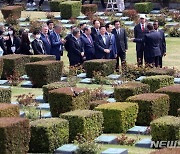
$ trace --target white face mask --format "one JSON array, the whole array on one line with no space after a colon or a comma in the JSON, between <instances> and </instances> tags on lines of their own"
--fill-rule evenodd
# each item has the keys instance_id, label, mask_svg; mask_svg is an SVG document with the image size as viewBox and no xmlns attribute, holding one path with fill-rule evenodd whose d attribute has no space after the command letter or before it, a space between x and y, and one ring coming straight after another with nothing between
<instances>
[{"instance_id":1,"label":"white face mask","mask_svg":"<svg viewBox=\"0 0 180 154\"><path fill-rule=\"evenodd\" d=\"M35 39L40 39L41 35L39 34L38 33L35 37L37 38Z\"/></svg>"},{"instance_id":2,"label":"white face mask","mask_svg":"<svg viewBox=\"0 0 180 154\"><path fill-rule=\"evenodd\" d=\"M13 31L8 31L9 35L13 35Z\"/></svg>"}]
</instances>

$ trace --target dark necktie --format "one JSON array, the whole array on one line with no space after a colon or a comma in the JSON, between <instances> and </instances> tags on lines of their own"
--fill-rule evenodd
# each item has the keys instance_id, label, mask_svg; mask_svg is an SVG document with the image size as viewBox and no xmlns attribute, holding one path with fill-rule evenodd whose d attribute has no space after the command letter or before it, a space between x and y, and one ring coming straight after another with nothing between
<instances>
[{"instance_id":1,"label":"dark necktie","mask_svg":"<svg viewBox=\"0 0 180 154\"><path fill-rule=\"evenodd\" d=\"M142 24L142 30L144 33L144 24Z\"/></svg>"},{"instance_id":2,"label":"dark necktie","mask_svg":"<svg viewBox=\"0 0 180 154\"><path fill-rule=\"evenodd\" d=\"M49 44L50 44L50 41L48 35L45 35L46 38Z\"/></svg>"}]
</instances>

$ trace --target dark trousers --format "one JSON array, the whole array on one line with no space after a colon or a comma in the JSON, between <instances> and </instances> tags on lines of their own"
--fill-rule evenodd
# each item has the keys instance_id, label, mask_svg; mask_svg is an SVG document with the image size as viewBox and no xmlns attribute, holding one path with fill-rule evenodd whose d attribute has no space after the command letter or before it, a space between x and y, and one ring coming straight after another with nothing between
<instances>
[{"instance_id":1,"label":"dark trousers","mask_svg":"<svg viewBox=\"0 0 180 154\"><path fill-rule=\"evenodd\" d=\"M106 8L104 1L105 0L101 0L101 4L103 8ZM82 0L82 4L85 4L83 3L87 0ZM90 4L92 4L93 0L90 0Z\"/></svg>"},{"instance_id":2,"label":"dark trousers","mask_svg":"<svg viewBox=\"0 0 180 154\"><path fill-rule=\"evenodd\" d=\"M121 66L123 67L126 63L126 52L122 52L118 54L116 59L117 61L116 66L116 70L120 69L119 68L119 63L120 65L119 59L120 57L121 61Z\"/></svg>"},{"instance_id":3,"label":"dark trousers","mask_svg":"<svg viewBox=\"0 0 180 154\"><path fill-rule=\"evenodd\" d=\"M137 61L137 63L138 67L143 65L143 60L144 54L144 50L143 49L139 51L136 51ZM146 61L146 60L145 59L145 61Z\"/></svg>"},{"instance_id":4,"label":"dark trousers","mask_svg":"<svg viewBox=\"0 0 180 154\"><path fill-rule=\"evenodd\" d=\"M162 56L159 56L159 67L162 68Z\"/></svg>"},{"instance_id":5,"label":"dark trousers","mask_svg":"<svg viewBox=\"0 0 180 154\"><path fill-rule=\"evenodd\" d=\"M41 6L43 4L44 0L40 0L39 2L39 6Z\"/></svg>"},{"instance_id":6,"label":"dark trousers","mask_svg":"<svg viewBox=\"0 0 180 154\"><path fill-rule=\"evenodd\" d=\"M155 56L157 57L148 57L147 60L147 65L151 67L155 67L153 66L158 67L159 67L159 56Z\"/></svg>"}]
</instances>

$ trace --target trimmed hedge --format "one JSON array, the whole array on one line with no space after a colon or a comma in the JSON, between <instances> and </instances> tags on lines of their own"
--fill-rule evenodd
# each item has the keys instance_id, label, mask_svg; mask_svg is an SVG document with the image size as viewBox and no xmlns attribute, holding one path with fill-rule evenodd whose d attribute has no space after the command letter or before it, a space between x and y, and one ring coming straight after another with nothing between
<instances>
[{"instance_id":1,"label":"trimmed hedge","mask_svg":"<svg viewBox=\"0 0 180 154\"><path fill-rule=\"evenodd\" d=\"M29 120L24 118L14 117L2 117L4 118L0 118L0 153L3 154L24 154L28 152L29 148L30 135L30 131Z\"/></svg>"},{"instance_id":2,"label":"trimmed hedge","mask_svg":"<svg viewBox=\"0 0 180 154\"><path fill-rule=\"evenodd\" d=\"M114 94L116 101L125 101L129 96L133 96L139 94L146 93L150 92L150 87L149 85L138 82L126 82L128 83L124 83L114 88Z\"/></svg>"},{"instance_id":3,"label":"trimmed hedge","mask_svg":"<svg viewBox=\"0 0 180 154\"><path fill-rule=\"evenodd\" d=\"M145 2L141 3L135 3L134 7L135 7L136 10L140 13L150 13L150 10L151 12L153 8L153 4L150 2Z\"/></svg>"},{"instance_id":4,"label":"trimmed hedge","mask_svg":"<svg viewBox=\"0 0 180 154\"><path fill-rule=\"evenodd\" d=\"M142 126L140 125L149 126L151 121L160 117L168 115L169 107L169 96L165 94L149 93L145 94L141 94L129 97L127 100L128 101L133 102L138 104L139 108L137 120L136 124Z\"/></svg>"},{"instance_id":5,"label":"trimmed hedge","mask_svg":"<svg viewBox=\"0 0 180 154\"><path fill-rule=\"evenodd\" d=\"M63 61L39 61L37 62L29 63L25 65L25 67L27 74L30 78L30 79L35 87L42 87L44 85L58 81L59 81L62 73L63 65Z\"/></svg>"},{"instance_id":6,"label":"trimmed hedge","mask_svg":"<svg viewBox=\"0 0 180 154\"><path fill-rule=\"evenodd\" d=\"M44 61L51 60L56 60L56 57L53 55L32 55L28 56L30 57L30 62Z\"/></svg>"},{"instance_id":7,"label":"trimmed hedge","mask_svg":"<svg viewBox=\"0 0 180 154\"><path fill-rule=\"evenodd\" d=\"M94 109L100 111L104 112L103 113L104 121L104 133L125 133L128 129L132 128L135 124L138 112L138 104L134 103L124 102L122 103L118 102L116 103L111 103L99 105L99 106Z\"/></svg>"},{"instance_id":8,"label":"trimmed hedge","mask_svg":"<svg viewBox=\"0 0 180 154\"><path fill-rule=\"evenodd\" d=\"M73 111L61 114L60 117L68 120L69 122L69 134L70 132L69 140L70 142L74 140L78 134L82 134L87 140L91 140L99 136L102 132L103 119L103 115L102 112L97 111L85 110L77 110Z\"/></svg>"},{"instance_id":9,"label":"trimmed hedge","mask_svg":"<svg viewBox=\"0 0 180 154\"><path fill-rule=\"evenodd\" d=\"M87 77L91 77L89 78L93 77L93 73L94 71L97 72L101 72L102 77L103 76L106 76L111 74L115 72L114 71L116 66L116 60L108 59L96 59L92 60L89 60L84 62L84 68L86 72Z\"/></svg>"},{"instance_id":10,"label":"trimmed hedge","mask_svg":"<svg viewBox=\"0 0 180 154\"><path fill-rule=\"evenodd\" d=\"M78 109L87 109L89 108L90 94L89 90L84 88L73 88L67 87L65 88L61 88L53 90L49 92L49 99L48 101L50 105L50 110L53 117L59 117L60 113L62 113Z\"/></svg>"},{"instance_id":11,"label":"trimmed hedge","mask_svg":"<svg viewBox=\"0 0 180 154\"><path fill-rule=\"evenodd\" d=\"M51 0L53 1L49 1L50 9L52 12L60 12L61 11L60 8L60 4L65 1L67 0Z\"/></svg>"},{"instance_id":12,"label":"trimmed hedge","mask_svg":"<svg viewBox=\"0 0 180 154\"><path fill-rule=\"evenodd\" d=\"M6 19L9 17L12 17L16 19L20 18L21 16L21 12L23 9L23 7L21 6L7 6L3 8L2 7L1 11L5 20Z\"/></svg>"},{"instance_id":13,"label":"trimmed hedge","mask_svg":"<svg viewBox=\"0 0 180 154\"><path fill-rule=\"evenodd\" d=\"M174 78L173 76L163 75L157 75L155 76L151 76L144 78L141 82L149 85L150 87L150 91L153 92L158 89L166 86L173 85L174 83Z\"/></svg>"},{"instance_id":14,"label":"trimmed hedge","mask_svg":"<svg viewBox=\"0 0 180 154\"><path fill-rule=\"evenodd\" d=\"M99 105L104 104L110 103L108 101L104 100L94 100L96 101L92 101L88 104L90 104L90 110L92 110Z\"/></svg>"},{"instance_id":15,"label":"trimmed hedge","mask_svg":"<svg viewBox=\"0 0 180 154\"><path fill-rule=\"evenodd\" d=\"M146 71L146 75L148 76L157 75L167 75L174 76L175 72L176 73L175 69L165 68L151 68L153 69L149 69Z\"/></svg>"},{"instance_id":16,"label":"trimmed hedge","mask_svg":"<svg viewBox=\"0 0 180 154\"><path fill-rule=\"evenodd\" d=\"M45 102L48 102L48 99L49 91L52 90L65 87L70 87L69 83L65 82L53 82L55 83L51 83L47 85L45 85L41 88L43 88L43 98Z\"/></svg>"},{"instance_id":17,"label":"trimmed hedge","mask_svg":"<svg viewBox=\"0 0 180 154\"><path fill-rule=\"evenodd\" d=\"M0 79L3 71L3 60L4 59L0 58Z\"/></svg>"},{"instance_id":18,"label":"trimmed hedge","mask_svg":"<svg viewBox=\"0 0 180 154\"><path fill-rule=\"evenodd\" d=\"M26 74L25 71L25 64L30 62L30 58L28 56L24 55L12 54L13 55L8 55L2 56L2 58L4 63L3 67L3 71L2 78L5 79L11 75L13 75L14 71L20 75L20 76Z\"/></svg>"},{"instance_id":19,"label":"trimmed hedge","mask_svg":"<svg viewBox=\"0 0 180 154\"><path fill-rule=\"evenodd\" d=\"M170 107L169 114L172 115L177 116L177 111L180 107L180 101L179 103L180 99L180 85L171 85L173 86L169 86L156 90L155 92L159 93L163 93L169 95L170 101Z\"/></svg>"},{"instance_id":20,"label":"trimmed hedge","mask_svg":"<svg viewBox=\"0 0 180 154\"><path fill-rule=\"evenodd\" d=\"M93 13L92 14L96 13L98 8L97 5L98 4L86 4L82 5L81 11L84 15L88 15L89 13Z\"/></svg>"},{"instance_id":21,"label":"trimmed hedge","mask_svg":"<svg viewBox=\"0 0 180 154\"><path fill-rule=\"evenodd\" d=\"M73 18L75 18L79 16L80 15L81 7L81 1L64 1L66 2L62 2L60 5L61 15L62 19L68 19L72 17Z\"/></svg>"},{"instance_id":22,"label":"trimmed hedge","mask_svg":"<svg viewBox=\"0 0 180 154\"><path fill-rule=\"evenodd\" d=\"M11 88L0 88L0 103L11 103Z\"/></svg>"},{"instance_id":23,"label":"trimmed hedge","mask_svg":"<svg viewBox=\"0 0 180 154\"><path fill-rule=\"evenodd\" d=\"M49 152L53 153L55 149L56 149L63 144L68 143L69 135L69 125L68 121L63 119L57 118L51 118L47 119L41 119L33 121L30 123L31 127L31 138L29 146L30 149L29 152L36 153L45 153Z\"/></svg>"},{"instance_id":24,"label":"trimmed hedge","mask_svg":"<svg viewBox=\"0 0 180 154\"><path fill-rule=\"evenodd\" d=\"M151 126L151 131L152 141L179 141L180 139L179 131L180 129L180 118L178 117L169 116L166 116L162 117L153 121L150 126Z\"/></svg>"},{"instance_id":25,"label":"trimmed hedge","mask_svg":"<svg viewBox=\"0 0 180 154\"><path fill-rule=\"evenodd\" d=\"M4 103L0 103L0 117L19 117L19 106L17 105Z\"/></svg>"}]
</instances>

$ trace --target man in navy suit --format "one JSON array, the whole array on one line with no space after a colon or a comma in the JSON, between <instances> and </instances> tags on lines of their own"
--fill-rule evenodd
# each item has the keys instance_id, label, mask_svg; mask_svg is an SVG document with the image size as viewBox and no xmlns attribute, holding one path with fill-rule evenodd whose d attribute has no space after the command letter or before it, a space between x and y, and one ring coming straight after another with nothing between
<instances>
[{"instance_id":1,"label":"man in navy suit","mask_svg":"<svg viewBox=\"0 0 180 154\"><path fill-rule=\"evenodd\" d=\"M159 57L159 65L161 69L162 67L162 57L165 56L166 56L166 42L164 32L163 30L158 29L159 27L158 21L156 21L153 23L154 29L155 31L160 33L161 38L160 45L161 55Z\"/></svg>"},{"instance_id":2,"label":"man in navy suit","mask_svg":"<svg viewBox=\"0 0 180 154\"><path fill-rule=\"evenodd\" d=\"M84 30L84 32L81 36L81 41L83 48L85 54L86 60L91 60L95 58L95 50L94 43L91 36L91 28L89 27L85 27Z\"/></svg>"},{"instance_id":3,"label":"man in navy suit","mask_svg":"<svg viewBox=\"0 0 180 154\"><path fill-rule=\"evenodd\" d=\"M128 49L127 39L127 35L125 29L123 28L121 28L120 21L116 20L115 19L114 24L115 27L112 32L115 36L117 51L117 60L116 69L118 72L119 68L119 57L121 60L121 65L124 66L122 65L126 64L126 53Z\"/></svg>"},{"instance_id":4,"label":"man in navy suit","mask_svg":"<svg viewBox=\"0 0 180 154\"><path fill-rule=\"evenodd\" d=\"M154 29L153 25L150 22L147 26L147 28L149 32L150 33L145 34L144 38L140 39L131 39L135 42L141 42L145 44L144 53L145 58L146 56L146 60L147 66L152 67L158 67L159 65L159 56L161 55L160 44L161 38L160 33L156 32Z\"/></svg>"},{"instance_id":5,"label":"man in navy suit","mask_svg":"<svg viewBox=\"0 0 180 154\"><path fill-rule=\"evenodd\" d=\"M107 34L106 36L106 30L105 26L101 26L100 29L100 33L95 39L95 55L97 59L109 59L110 57L110 51L112 50L112 46L111 39Z\"/></svg>"},{"instance_id":6,"label":"man in navy suit","mask_svg":"<svg viewBox=\"0 0 180 154\"><path fill-rule=\"evenodd\" d=\"M148 33L146 21L146 19L145 15L141 15L139 21L140 19L140 23L135 26L134 29L134 37L138 39L143 39L145 34ZM143 64L143 57L146 63L146 60L144 56L144 43L142 42L137 42L136 44L136 48L137 64L138 66L142 66Z\"/></svg>"},{"instance_id":7,"label":"man in navy suit","mask_svg":"<svg viewBox=\"0 0 180 154\"><path fill-rule=\"evenodd\" d=\"M61 25L57 25L54 27L54 31L50 34L51 47L51 51L50 53L51 55L55 55L56 56L56 60L61 60L61 57L63 53L63 45L65 42L65 40L63 39L61 39L60 34L62 30L62 29Z\"/></svg>"},{"instance_id":8,"label":"man in navy suit","mask_svg":"<svg viewBox=\"0 0 180 154\"><path fill-rule=\"evenodd\" d=\"M117 58L117 50L115 36L116 35L112 34L113 26L109 23L105 25L107 33L106 33L111 39L112 45L112 49L110 53L110 58L113 59Z\"/></svg>"},{"instance_id":9,"label":"man in navy suit","mask_svg":"<svg viewBox=\"0 0 180 154\"><path fill-rule=\"evenodd\" d=\"M95 40L95 39L100 33L99 34L100 22L98 20L94 20L93 23L93 27L91 29L91 35L94 42Z\"/></svg>"},{"instance_id":10,"label":"man in navy suit","mask_svg":"<svg viewBox=\"0 0 180 154\"><path fill-rule=\"evenodd\" d=\"M47 21L48 29L49 27L48 34L49 35L53 32L54 26L54 22L52 20L48 20L50 21Z\"/></svg>"},{"instance_id":11,"label":"man in navy suit","mask_svg":"<svg viewBox=\"0 0 180 154\"><path fill-rule=\"evenodd\" d=\"M79 25L80 29L80 34L82 35L84 32L84 28L87 26L86 23L82 23Z\"/></svg>"},{"instance_id":12,"label":"man in navy suit","mask_svg":"<svg viewBox=\"0 0 180 154\"><path fill-rule=\"evenodd\" d=\"M46 51L46 55L47 53L49 56L51 49L51 44L50 39L48 33L48 26L47 25L43 25L41 31L41 37L40 38L42 41Z\"/></svg>"},{"instance_id":13,"label":"man in navy suit","mask_svg":"<svg viewBox=\"0 0 180 154\"><path fill-rule=\"evenodd\" d=\"M77 29L73 29L72 36L70 44L71 44L71 48L69 48L68 56L69 60L70 66L75 66L79 65L83 63L84 55L83 49L82 46L80 39L80 30L76 28Z\"/></svg>"}]
</instances>

